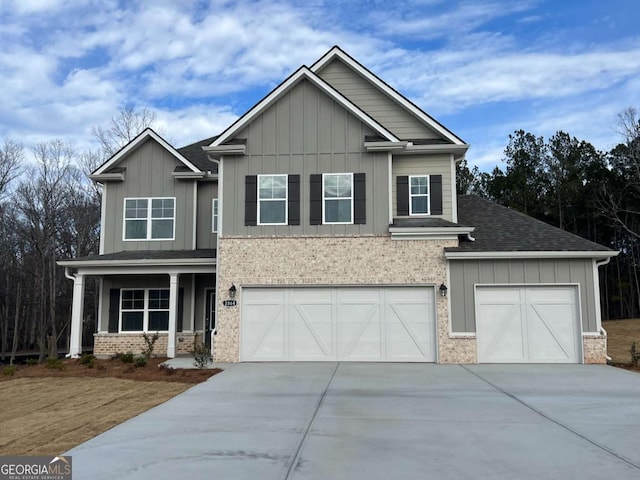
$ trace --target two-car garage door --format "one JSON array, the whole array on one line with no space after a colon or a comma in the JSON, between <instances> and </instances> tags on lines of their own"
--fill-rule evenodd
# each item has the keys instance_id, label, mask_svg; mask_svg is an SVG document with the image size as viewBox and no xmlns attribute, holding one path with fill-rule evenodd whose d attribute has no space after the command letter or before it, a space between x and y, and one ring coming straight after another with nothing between
<instances>
[{"instance_id":1,"label":"two-car garage door","mask_svg":"<svg viewBox=\"0 0 640 480\"><path fill-rule=\"evenodd\" d=\"M573 286L543 286L527 287L505 286L477 286L476 291L476 322L478 357L479 363L581 363L581 332L579 316L577 288Z\"/></svg>"},{"instance_id":2,"label":"two-car garage door","mask_svg":"<svg viewBox=\"0 0 640 480\"><path fill-rule=\"evenodd\" d=\"M433 287L338 287L334 288L303 287L299 288L243 288L242 294L241 333L241 361L319 361L332 360L347 361L434 362L436 358L435 325L435 300Z\"/></svg>"}]
</instances>

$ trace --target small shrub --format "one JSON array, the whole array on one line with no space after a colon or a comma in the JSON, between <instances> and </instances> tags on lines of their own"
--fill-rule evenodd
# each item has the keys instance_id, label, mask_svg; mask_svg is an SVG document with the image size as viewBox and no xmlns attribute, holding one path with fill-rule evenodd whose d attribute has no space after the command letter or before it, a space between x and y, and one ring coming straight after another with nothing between
<instances>
[{"instance_id":1,"label":"small shrub","mask_svg":"<svg viewBox=\"0 0 640 480\"><path fill-rule=\"evenodd\" d=\"M199 369L203 369L207 367L211 361L211 354L209 349L204 343L194 344L194 349L189 353L194 356L194 365Z\"/></svg>"},{"instance_id":2,"label":"small shrub","mask_svg":"<svg viewBox=\"0 0 640 480\"><path fill-rule=\"evenodd\" d=\"M133 363L134 359L134 355L131 351L126 353L118 353L116 354L116 358L120 360L122 363L129 364Z\"/></svg>"},{"instance_id":3,"label":"small shrub","mask_svg":"<svg viewBox=\"0 0 640 480\"><path fill-rule=\"evenodd\" d=\"M102 364L98 364L96 368L98 370L105 370L107 369L106 365Z\"/></svg>"},{"instance_id":4,"label":"small shrub","mask_svg":"<svg viewBox=\"0 0 640 480\"><path fill-rule=\"evenodd\" d=\"M146 366L147 362L147 360L146 356L135 357L134 365L137 369L138 368Z\"/></svg>"},{"instance_id":5,"label":"small shrub","mask_svg":"<svg viewBox=\"0 0 640 480\"><path fill-rule=\"evenodd\" d=\"M45 367L48 369L54 369L62 371L66 368L62 360L56 357L48 357L46 361Z\"/></svg>"},{"instance_id":6,"label":"small shrub","mask_svg":"<svg viewBox=\"0 0 640 480\"><path fill-rule=\"evenodd\" d=\"M11 366L6 366L2 371L3 375L8 376L12 376L14 375L16 371L16 367L13 365L9 365Z\"/></svg>"},{"instance_id":7,"label":"small shrub","mask_svg":"<svg viewBox=\"0 0 640 480\"><path fill-rule=\"evenodd\" d=\"M34 358L28 358L26 361L26 365L31 366L33 366L38 365L38 360Z\"/></svg>"},{"instance_id":8,"label":"small shrub","mask_svg":"<svg viewBox=\"0 0 640 480\"><path fill-rule=\"evenodd\" d=\"M143 355L148 359L154 357L154 352L155 344L159 338L159 334L157 332L152 335L148 335L146 332L142 335L145 342L146 346L143 350Z\"/></svg>"},{"instance_id":9,"label":"small shrub","mask_svg":"<svg viewBox=\"0 0 640 480\"><path fill-rule=\"evenodd\" d=\"M636 342L633 342L630 349L631 363L637 366L640 362L640 352L637 347Z\"/></svg>"},{"instance_id":10,"label":"small shrub","mask_svg":"<svg viewBox=\"0 0 640 480\"><path fill-rule=\"evenodd\" d=\"M96 358L94 355L89 354L85 354L80 358L79 363L86 366L88 368L93 368Z\"/></svg>"}]
</instances>

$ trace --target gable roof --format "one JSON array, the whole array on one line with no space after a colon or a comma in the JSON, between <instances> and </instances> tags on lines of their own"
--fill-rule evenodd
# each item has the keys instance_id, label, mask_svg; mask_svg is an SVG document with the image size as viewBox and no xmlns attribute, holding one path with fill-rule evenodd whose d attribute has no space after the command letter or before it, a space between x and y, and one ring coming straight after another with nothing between
<instances>
[{"instance_id":1,"label":"gable roof","mask_svg":"<svg viewBox=\"0 0 640 480\"><path fill-rule=\"evenodd\" d=\"M457 199L458 209L458 221L462 224L476 226L473 235L475 241L461 241L458 247L445 248L447 253L458 252L563 252L583 252L587 255L579 256L607 257L614 256L619 253L604 246L588 240L496 203L473 195L458 195Z\"/></svg>"},{"instance_id":2,"label":"gable roof","mask_svg":"<svg viewBox=\"0 0 640 480\"><path fill-rule=\"evenodd\" d=\"M230 139L253 120L257 116L271 106L276 101L296 85L303 80L307 80L371 128L386 140L394 142L399 142L398 138L382 125L354 104L338 91L305 66L302 66L286 79L278 86L229 127L209 145L215 147L222 145Z\"/></svg>"},{"instance_id":3,"label":"gable roof","mask_svg":"<svg viewBox=\"0 0 640 480\"><path fill-rule=\"evenodd\" d=\"M464 141L404 96L369 70L339 47L337 45L332 48L311 66L312 72L317 72L334 59L338 58L344 63L359 74L417 118L451 142L458 145L466 145Z\"/></svg>"},{"instance_id":4,"label":"gable roof","mask_svg":"<svg viewBox=\"0 0 640 480\"><path fill-rule=\"evenodd\" d=\"M187 168L193 172L200 172L201 170L179 152L151 128L147 127L136 137L123 147L94 171L91 175L99 175L104 173L115 166L131 152L144 143L147 139L152 139L164 148Z\"/></svg>"}]
</instances>

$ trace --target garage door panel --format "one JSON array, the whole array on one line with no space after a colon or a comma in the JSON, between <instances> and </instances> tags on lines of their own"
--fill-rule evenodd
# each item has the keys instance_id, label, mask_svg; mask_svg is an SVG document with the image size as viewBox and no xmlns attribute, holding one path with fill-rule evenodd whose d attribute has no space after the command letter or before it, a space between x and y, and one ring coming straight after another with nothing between
<instances>
[{"instance_id":1,"label":"garage door panel","mask_svg":"<svg viewBox=\"0 0 640 480\"><path fill-rule=\"evenodd\" d=\"M286 349L286 331L284 317L284 308L283 304L278 305L268 304L253 304L247 310L247 314L256 319L252 324L251 329L244 333L246 341L244 344L250 346L250 351L243 352L255 360L275 361L281 360L285 357Z\"/></svg>"},{"instance_id":2,"label":"garage door panel","mask_svg":"<svg viewBox=\"0 0 640 480\"><path fill-rule=\"evenodd\" d=\"M434 311L434 300L433 289L420 291L400 291L388 290L386 301L386 337L387 359L395 361L424 361L428 359L435 362L435 339L434 335L435 327L433 316L425 318L424 311Z\"/></svg>"},{"instance_id":3,"label":"garage door panel","mask_svg":"<svg viewBox=\"0 0 640 480\"><path fill-rule=\"evenodd\" d=\"M476 316L479 361L489 363L576 363L580 361L580 331L576 288L569 286L536 286L534 287L478 287L476 294Z\"/></svg>"},{"instance_id":4,"label":"garage door panel","mask_svg":"<svg viewBox=\"0 0 640 480\"><path fill-rule=\"evenodd\" d=\"M527 306L528 315L527 316L529 341L529 356L531 362L552 363L569 363L574 361L578 356L576 340L578 335L575 329L573 305L563 305L535 304Z\"/></svg>"},{"instance_id":5,"label":"garage door panel","mask_svg":"<svg viewBox=\"0 0 640 480\"><path fill-rule=\"evenodd\" d=\"M357 361L435 361L435 332L434 289L430 287L412 288L356 287L334 288L277 288L271 289L249 288L243 289L241 360L321 361L326 360ZM282 310L269 327L265 318L265 309L279 302ZM256 342L266 344L256 346Z\"/></svg>"},{"instance_id":6,"label":"garage door panel","mask_svg":"<svg viewBox=\"0 0 640 480\"><path fill-rule=\"evenodd\" d=\"M522 362L526 359L525 344L525 334L522 322L520 321L521 313L519 304L513 305L506 305L486 304L480 306L478 310L478 318L481 319L477 328L478 332L478 347L479 357L482 361L493 362L516 363Z\"/></svg>"}]
</instances>

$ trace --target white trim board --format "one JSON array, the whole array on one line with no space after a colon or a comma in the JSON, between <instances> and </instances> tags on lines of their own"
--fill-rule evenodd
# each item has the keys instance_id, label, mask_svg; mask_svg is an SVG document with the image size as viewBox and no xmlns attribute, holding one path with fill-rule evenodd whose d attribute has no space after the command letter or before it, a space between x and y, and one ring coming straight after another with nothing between
<instances>
[{"instance_id":1,"label":"white trim board","mask_svg":"<svg viewBox=\"0 0 640 480\"><path fill-rule=\"evenodd\" d=\"M496 259L530 259L553 258L608 258L616 256L620 253L616 251L487 251L483 252L481 251L475 252L445 251L445 258L448 260L454 260L458 259L463 260Z\"/></svg>"}]
</instances>

